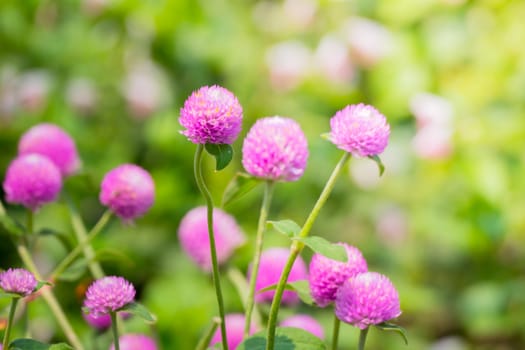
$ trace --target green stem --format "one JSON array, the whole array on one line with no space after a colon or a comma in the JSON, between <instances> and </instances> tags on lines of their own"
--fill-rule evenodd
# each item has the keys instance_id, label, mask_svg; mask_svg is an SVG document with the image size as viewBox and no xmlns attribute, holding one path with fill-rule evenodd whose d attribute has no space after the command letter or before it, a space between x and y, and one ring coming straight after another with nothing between
<instances>
[{"instance_id":1,"label":"green stem","mask_svg":"<svg viewBox=\"0 0 525 350\"><path fill-rule=\"evenodd\" d=\"M120 349L119 340L119 335L117 321L118 317L116 312L110 312L110 315L112 323L111 326L114 339L114 348L115 350L119 350Z\"/></svg>"},{"instance_id":2,"label":"green stem","mask_svg":"<svg viewBox=\"0 0 525 350\"><path fill-rule=\"evenodd\" d=\"M84 348L78 337L73 329L60 305L57 300L52 291L49 287L45 286L39 290L39 291L51 310L62 329L69 342L70 342L74 349L79 350L83 350ZM35 265L27 248L27 247L22 244L18 244L17 249L22 261L30 272L32 272L37 280L42 281L43 279Z\"/></svg>"},{"instance_id":3,"label":"green stem","mask_svg":"<svg viewBox=\"0 0 525 350\"><path fill-rule=\"evenodd\" d=\"M268 321L266 350L273 350L275 341L275 331L277 323L277 317L282 297L287 281L289 275L296 258L304 247L304 244L296 240L292 242L289 257L276 288L274 297L272 302ZM334 187L337 179L341 173L346 163L351 157L350 153L345 152L334 169L312 210L306 220L299 234L301 238L307 237L313 225Z\"/></svg>"},{"instance_id":4,"label":"green stem","mask_svg":"<svg viewBox=\"0 0 525 350\"><path fill-rule=\"evenodd\" d=\"M367 336L369 329L369 327L366 328L361 330L360 332L358 346L358 350L364 350L365 348L365 344Z\"/></svg>"},{"instance_id":5,"label":"green stem","mask_svg":"<svg viewBox=\"0 0 525 350\"><path fill-rule=\"evenodd\" d=\"M210 343L216 330L221 322L219 318L214 318L212 323L208 330L206 332L204 337L202 337L196 347L196 350L205 350L209 349L208 345L210 345Z\"/></svg>"},{"instance_id":6,"label":"green stem","mask_svg":"<svg viewBox=\"0 0 525 350\"><path fill-rule=\"evenodd\" d=\"M340 321L334 313L333 333L332 340L332 350L337 350L338 346L339 333L340 327Z\"/></svg>"},{"instance_id":7,"label":"green stem","mask_svg":"<svg viewBox=\"0 0 525 350\"><path fill-rule=\"evenodd\" d=\"M88 260L88 264L94 277L97 279L101 278L105 275L97 261L94 261L95 254L90 244L91 241L99 234L109 221L112 215L112 211L107 210L88 234L82 234L83 238L79 243L61 262L50 275L51 280L54 280L60 276L64 271L78 256L82 251ZM85 232L85 228L81 229Z\"/></svg>"},{"instance_id":8,"label":"green stem","mask_svg":"<svg viewBox=\"0 0 525 350\"><path fill-rule=\"evenodd\" d=\"M226 332L225 317L224 305L221 286L218 266L216 249L213 228L213 208L214 210L213 200L204 180L202 172L202 159L204 147L203 143L197 146L194 161L194 173L197 185L200 191L206 200L208 229L209 238L213 280L217 299L221 324L220 323L223 350L228 350L227 336Z\"/></svg>"},{"instance_id":9,"label":"green stem","mask_svg":"<svg viewBox=\"0 0 525 350\"><path fill-rule=\"evenodd\" d=\"M31 249L32 249L34 242L33 231L34 233L34 214L32 210L31 209L27 209L26 235L24 235L24 240L26 245Z\"/></svg>"},{"instance_id":10,"label":"green stem","mask_svg":"<svg viewBox=\"0 0 525 350\"><path fill-rule=\"evenodd\" d=\"M9 312L8 321L4 335L3 342L3 349L8 349L9 340L12 327L14 320L15 313L17 305L18 302L20 298L18 297L13 297L11 301L10 311Z\"/></svg>"},{"instance_id":11,"label":"green stem","mask_svg":"<svg viewBox=\"0 0 525 350\"><path fill-rule=\"evenodd\" d=\"M246 303L245 318L244 337L249 337L252 319L252 314L254 306L255 287L260 263L260 259L263 246L265 228L269 210L274 187L274 181L267 181L265 187L263 198L261 206L257 230L256 236L255 249L252 266L249 286L249 290Z\"/></svg>"}]
</instances>

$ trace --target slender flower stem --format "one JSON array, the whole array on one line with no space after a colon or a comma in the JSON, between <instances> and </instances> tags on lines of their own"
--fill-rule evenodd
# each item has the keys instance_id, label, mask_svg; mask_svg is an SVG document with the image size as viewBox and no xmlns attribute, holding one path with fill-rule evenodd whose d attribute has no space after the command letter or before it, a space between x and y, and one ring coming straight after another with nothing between
<instances>
[{"instance_id":1,"label":"slender flower stem","mask_svg":"<svg viewBox=\"0 0 525 350\"><path fill-rule=\"evenodd\" d=\"M267 333L267 339L266 350L273 350L275 341L275 332L277 321L277 317L283 293L290 273L293 265L298 255L304 247L304 243L294 240L291 245L290 254L287 262L279 280L271 306L268 322ZM307 237L316 219L334 187L337 179L341 173L346 163L351 157L350 153L345 152L334 169L312 210L306 220L299 234L301 238Z\"/></svg>"},{"instance_id":2,"label":"slender flower stem","mask_svg":"<svg viewBox=\"0 0 525 350\"><path fill-rule=\"evenodd\" d=\"M365 348L365 344L367 336L369 329L369 327L366 328L361 330L360 332L358 346L358 350L364 350Z\"/></svg>"},{"instance_id":3,"label":"slender flower stem","mask_svg":"<svg viewBox=\"0 0 525 350\"><path fill-rule=\"evenodd\" d=\"M13 297L11 301L11 304L8 318L8 322L5 331L3 341L3 349L8 349L9 340L12 327L14 321L14 317L17 305L18 302L20 298L18 297Z\"/></svg>"},{"instance_id":4,"label":"slender flower stem","mask_svg":"<svg viewBox=\"0 0 525 350\"><path fill-rule=\"evenodd\" d=\"M70 342L74 349L79 350L83 350L84 348L78 337L73 329L60 305L57 300L52 291L49 287L45 286L39 290L39 291L51 310L62 329L69 342ZM30 272L32 272L37 280L42 281L42 277L36 267L26 246L22 244L18 244L17 249L22 261Z\"/></svg>"},{"instance_id":5,"label":"slender flower stem","mask_svg":"<svg viewBox=\"0 0 525 350\"><path fill-rule=\"evenodd\" d=\"M252 314L254 306L255 287L260 263L261 254L263 246L265 228L269 210L274 187L274 181L266 181L265 187L259 218L256 236L255 249L252 266L249 287L245 310L245 318L244 337L249 336L252 319Z\"/></svg>"},{"instance_id":6,"label":"slender flower stem","mask_svg":"<svg viewBox=\"0 0 525 350\"><path fill-rule=\"evenodd\" d=\"M332 340L332 350L337 350L338 346L339 333L340 327L340 321L334 313L333 333Z\"/></svg>"},{"instance_id":7,"label":"slender flower stem","mask_svg":"<svg viewBox=\"0 0 525 350\"><path fill-rule=\"evenodd\" d=\"M194 162L194 173L197 185L200 191L206 200L208 229L212 267L212 272L219 310L221 333L223 350L228 350L227 336L226 332L225 317L224 305L222 293L219 273L213 227L213 208L214 210L213 200L204 180L202 172L202 160L204 145L202 144L198 144L195 155Z\"/></svg>"},{"instance_id":8,"label":"slender flower stem","mask_svg":"<svg viewBox=\"0 0 525 350\"><path fill-rule=\"evenodd\" d=\"M206 332L205 336L201 339L197 345L195 350L205 350L209 349L209 346L215 332L221 322L219 318L214 318L212 323L208 330Z\"/></svg>"},{"instance_id":9,"label":"slender flower stem","mask_svg":"<svg viewBox=\"0 0 525 350\"><path fill-rule=\"evenodd\" d=\"M79 241L79 243L62 261L54 270L51 274L50 280L54 280L62 274L67 267L77 258L79 254L83 251L88 260L88 264L91 268L91 272L96 279L102 278L105 275L97 261L93 260L95 256L92 248L90 242L99 234L109 221L112 216L112 212L108 209L101 217L90 232L87 234L83 235L82 241ZM85 228L81 229L85 232ZM91 253L87 253L89 249ZM87 257L91 255L91 258Z\"/></svg>"},{"instance_id":10,"label":"slender flower stem","mask_svg":"<svg viewBox=\"0 0 525 350\"><path fill-rule=\"evenodd\" d=\"M116 350L120 350L119 339L119 335L117 321L118 317L117 316L117 312L110 312L110 315L112 323L111 326L114 339L114 349Z\"/></svg>"}]
</instances>

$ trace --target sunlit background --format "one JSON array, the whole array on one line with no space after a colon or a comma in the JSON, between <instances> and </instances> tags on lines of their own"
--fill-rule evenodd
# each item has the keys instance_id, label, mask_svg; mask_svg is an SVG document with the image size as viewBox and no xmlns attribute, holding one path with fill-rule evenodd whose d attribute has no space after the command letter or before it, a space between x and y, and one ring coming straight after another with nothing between
<instances>
[{"instance_id":1,"label":"sunlit background","mask_svg":"<svg viewBox=\"0 0 525 350\"><path fill-rule=\"evenodd\" d=\"M98 200L99 184L105 172L126 161L140 164L151 172L157 187L155 207L144 217L129 227L115 219L95 244L107 273L123 275L137 286L140 300L159 317L154 327L130 319L126 330L144 332L157 338L163 349L192 349L217 311L211 279L191 263L178 246L177 231L180 220L189 209L204 203L191 177L194 146L179 134L178 111L189 94L202 85L220 84L236 94L244 109L243 133L235 144L234 162L218 174L209 158L208 180L217 204L233 174L243 169L240 162L242 137L258 117L279 115L297 119L309 139L310 157L305 176L296 183L278 184L269 217L303 222L341 153L320 135L329 131L329 117L347 104L361 102L372 104L388 117L392 131L390 143L382 158L387 170L381 179L374 162L354 158L313 228L314 234L360 247L371 269L390 276L400 293L403 313L397 322L408 330L408 346L395 334L371 331L367 349L498 350L525 349L525 86L525 1L492 0L287 0L283 1L197 0L4 0L0 2L0 162L1 176L15 154L19 137L28 127L46 120L58 124L75 138L83 163L82 173L67 180L66 192L78 206L88 227L93 225L104 211ZM93 344L92 333L80 314L83 292L90 280L87 273L80 281L58 283L55 289L86 344L107 350L111 335L105 334ZM261 197L260 188L224 209L237 217L247 236L254 238ZM29 305L34 337L41 340L64 340L44 302L36 301ZM41 208L36 217L36 228L52 227L67 233L72 230L64 201ZM52 238L41 240L36 259L42 272L49 271L66 252L60 242ZM330 339L333 312L303 305L293 309L282 309L282 316L303 311L316 316ZM21 264L6 233L0 233L0 261L2 269ZM251 243L241 248L229 264L245 274L253 249ZM224 282L227 311L243 311L237 293L225 274ZM342 326L340 349L353 349L358 333L354 327ZM288 246L287 240L270 230L267 246ZM8 211L23 222L25 214L21 207L7 205ZM7 300L2 298L0 318L7 317ZM303 258L308 261L312 253L305 251Z\"/></svg>"}]
</instances>

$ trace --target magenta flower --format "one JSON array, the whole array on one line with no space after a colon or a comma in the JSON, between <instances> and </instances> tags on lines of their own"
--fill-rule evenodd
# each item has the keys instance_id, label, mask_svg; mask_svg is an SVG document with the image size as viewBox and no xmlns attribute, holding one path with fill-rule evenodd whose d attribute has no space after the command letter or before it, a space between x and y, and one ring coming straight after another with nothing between
<instances>
[{"instance_id":1,"label":"magenta flower","mask_svg":"<svg viewBox=\"0 0 525 350\"><path fill-rule=\"evenodd\" d=\"M242 342L245 323L245 318L244 314L239 313L225 314L226 335L227 335L228 348L234 350ZM210 347L212 347L216 344L222 342L222 338L220 329L217 329L212 338L210 342ZM252 324L250 330L250 335L256 332L256 326Z\"/></svg>"},{"instance_id":2,"label":"magenta flower","mask_svg":"<svg viewBox=\"0 0 525 350\"><path fill-rule=\"evenodd\" d=\"M189 98L185 101L184 106L180 112L179 123L187 129L181 132L184 135L192 142L196 144L230 144L234 142L238 135L241 129L242 119L242 108L239 102L233 93L222 87L214 85L213 87L205 86L193 92Z\"/></svg>"},{"instance_id":3,"label":"magenta flower","mask_svg":"<svg viewBox=\"0 0 525 350\"><path fill-rule=\"evenodd\" d=\"M372 106L362 104L350 105L337 112L330 120L331 130L329 137L331 141L339 148L354 155L362 157L373 156L380 154L387 146L390 133L390 128L384 116Z\"/></svg>"},{"instance_id":4,"label":"magenta flower","mask_svg":"<svg viewBox=\"0 0 525 350\"><path fill-rule=\"evenodd\" d=\"M318 253L314 254L310 262L309 269L309 282L312 298L318 306L323 307L335 301L337 290L347 279L356 275L367 271L367 264L361 252L356 248L345 243L337 243L345 248L348 258L347 262L340 262L326 257Z\"/></svg>"},{"instance_id":5,"label":"magenta flower","mask_svg":"<svg viewBox=\"0 0 525 350\"><path fill-rule=\"evenodd\" d=\"M5 292L17 294L23 297L30 295L34 291L38 284L38 282L32 273L22 268L11 268L6 271L0 273L0 286Z\"/></svg>"},{"instance_id":6,"label":"magenta flower","mask_svg":"<svg viewBox=\"0 0 525 350\"><path fill-rule=\"evenodd\" d=\"M291 119L276 116L274 117L268 117L257 120L248 133L244 141L242 150L243 154L242 161L243 165L247 172L256 177L272 180L293 181L297 180L303 175L309 154L307 141L305 136L298 123Z\"/></svg>"},{"instance_id":7,"label":"magenta flower","mask_svg":"<svg viewBox=\"0 0 525 350\"><path fill-rule=\"evenodd\" d=\"M77 171L80 167L81 162L77 152L76 146L72 138L62 129L56 125L48 123L43 123L32 127L27 132L23 134L19 142L18 149L19 155L23 155L31 153L35 153L43 155L49 158L59 169L63 177L67 176Z\"/></svg>"},{"instance_id":8,"label":"magenta flower","mask_svg":"<svg viewBox=\"0 0 525 350\"><path fill-rule=\"evenodd\" d=\"M299 315L294 315L287 318L280 323L280 327L293 327L302 329L307 331L311 333L320 339L324 339L324 330L321 324L314 318L308 315L304 314L297 314Z\"/></svg>"},{"instance_id":9,"label":"magenta flower","mask_svg":"<svg viewBox=\"0 0 525 350\"><path fill-rule=\"evenodd\" d=\"M108 276L94 281L89 287L86 293L84 304L85 309L91 314L99 317L116 311L133 301L135 296L135 289L133 285L122 277L112 276Z\"/></svg>"},{"instance_id":10,"label":"magenta flower","mask_svg":"<svg viewBox=\"0 0 525 350\"><path fill-rule=\"evenodd\" d=\"M86 313L82 313L84 320L92 327L98 330L102 331L107 329L111 326L112 320L111 322L111 317L109 314L99 315L95 315L91 313L87 314Z\"/></svg>"},{"instance_id":11,"label":"magenta flower","mask_svg":"<svg viewBox=\"0 0 525 350\"><path fill-rule=\"evenodd\" d=\"M34 211L44 204L54 201L57 197L62 187L62 178L59 170L51 160L44 156L36 154L29 154L20 156L13 160L8 167L5 178L3 183L3 187L6 194L6 201L12 203L20 204Z\"/></svg>"},{"instance_id":12,"label":"magenta flower","mask_svg":"<svg viewBox=\"0 0 525 350\"><path fill-rule=\"evenodd\" d=\"M361 329L364 329L371 325L379 324L397 317L401 314L399 298L397 291L389 279L385 276L375 272L367 272L348 279L338 290L335 302L335 315L342 321L353 325Z\"/></svg>"},{"instance_id":13,"label":"magenta flower","mask_svg":"<svg viewBox=\"0 0 525 350\"><path fill-rule=\"evenodd\" d=\"M259 270L257 277L255 289L258 291L261 289L277 284L280 278L282 272L285 266L290 253L288 249L284 248L271 248L262 252L260 261ZM298 257L294 263L288 278L288 282L292 282L307 279L307 271L306 266L301 257ZM282 301L283 304L296 304L299 300L298 296L296 292L287 290L283 292ZM254 298L258 302L272 302L275 292L274 290L259 293L257 291ZM248 275L251 275L251 266L250 266Z\"/></svg>"},{"instance_id":14,"label":"magenta flower","mask_svg":"<svg viewBox=\"0 0 525 350\"><path fill-rule=\"evenodd\" d=\"M150 174L142 168L133 164L123 164L108 172L104 177L101 184L101 191L99 197L102 204L109 207L117 216L125 220L132 220L145 214L153 204L155 193L155 184Z\"/></svg>"},{"instance_id":15,"label":"magenta flower","mask_svg":"<svg viewBox=\"0 0 525 350\"><path fill-rule=\"evenodd\" d=\"M212 264L211 260L207 218L207 209L204 205L190 210L181 220L178 232L179 238L182 248L195 263L206 272L212 272ZM213 209L213 225L217 256L217 260L219 264L225 263L231 256L236 248L244 244L245 240L244 234L238 225L234 217L217 208Z\"/></svg>"},{"instance_id":16,"label":"magenta flower","mask_svg":"<svg viewBox=\"0 0 525 350\"><path fill-rule=\"evenodd\" d=\"M141 334L126 334L119 337L119 346L120 350L157 350L158 348L156 343L154 339L145 335ZM112 344L109 350L115 350L114 344Z\"/></svg>"}]
</instances>

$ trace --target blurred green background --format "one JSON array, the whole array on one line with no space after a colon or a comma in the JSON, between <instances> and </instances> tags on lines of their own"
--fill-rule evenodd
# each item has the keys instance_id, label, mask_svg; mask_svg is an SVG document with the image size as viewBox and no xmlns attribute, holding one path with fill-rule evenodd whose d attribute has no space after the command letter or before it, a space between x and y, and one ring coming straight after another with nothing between
<instances>
[{"instance_id":1,"label":"blurred green background","mask_svg":"<svg viewBox=\"0 0 525 350\"><path fill-rule=\"evenodd\" d=\"M341 153L319 135L329 130L329 117L349 103L370 102L386 115L392 127L391 142L383 157L387 170L381 179L373 162L354 158L315 225L312 233L360 247L373 270L389 275L400 292L403 313L398 322L408 330L409 346L395 335L371 331L367 349L497 349L525 349L525 183L522 179L525 172L525 1L492 0L286 0L282 1L198 0L4 0L0 2L0 163L2 174L15 154L19 136L34 124L48 120L61 126L75 138L83 161L83 173L67 180L66 188L90 228L105 210L98 202L98 186L105 172L124 162L138 163L150 171L157 185L156 203L148 214L129 227L114 219L94 246L112 259L102 261L107 273L123 275L137 286L140 300L158 316L159 322L152 327L131 319L126 329L145 332L158 338L162 349L192 349L217 310L210 277L194 267L178 246L177 230L180 219L189 209L204 203L191 177L194 146L179 134L178 112L189 93L203 85L220 84L236 94L244 108L243 133L234 145L236 152L233 163L219 173L214 173L212 159L207 159L209 183L217 203L231 177L242 168L240 160L242 137L258 117L281 115L297 119L309 139L310 157L306 173L299 182L277 185L270 217L303 222ZM92 334L81 317L82 290L89 281L87 274L80 282L58 284L55 288L87 345ZM260 188L227 208L251 239L254 235L261 196ZM36 338L62 340L62 335L41 300L29 304ZM41 208L36 218L36 228L51 227L70 233L71 225L63 201ZM47 272L66 253L58 241L42 239L36 257L42 270ZM303 312L314 314L331 336L332 311L300 306L291 310L282 310L281 315ZM1 233L0 267L18 266L20 262L8 237ZM232 312L243 309L233 285L224 277L227 311ZM244 273L253 251L250 244L240 249L230 263ZM348 325L342 329L341 349L353 348L358 332ZM289 244L274 232L268 232L268 246ZM7 206L9 213L23 221L25 213L19 206ZM105 350L110 337L106 334L97 343ZM311 253L302 254L307 262Z\"/></svg>"}]
</instances>

